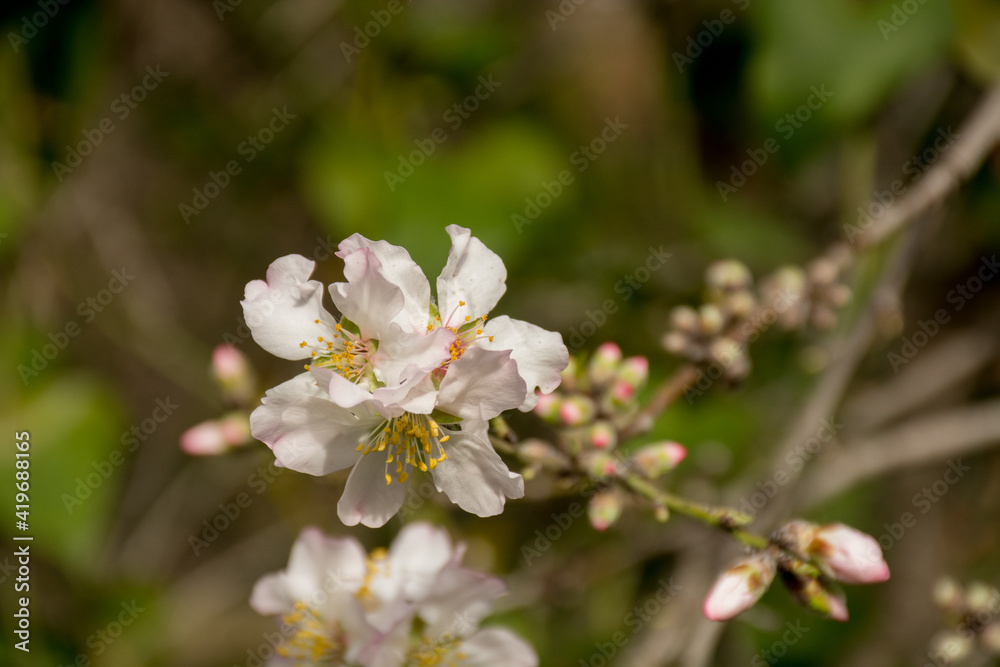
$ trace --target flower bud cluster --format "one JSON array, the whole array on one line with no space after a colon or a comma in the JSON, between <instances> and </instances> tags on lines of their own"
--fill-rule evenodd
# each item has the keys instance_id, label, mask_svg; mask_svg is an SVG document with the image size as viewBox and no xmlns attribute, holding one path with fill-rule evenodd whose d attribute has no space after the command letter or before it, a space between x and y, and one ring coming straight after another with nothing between
<instances>
[{"instance_id":1,"label":"flower bud cluster","mask_svg":"<svg viewBox=\"0 0 1000 667\"><path fill-rule=\"evenodd\" d=\"M533 439L526 440L518 446L518 455L529 464L523 475L530 478L542 468L565 472L577 471L590 480L605 484L590 499L588 511L591 523L598 530L605 530L616 522L621 515L627 496L617 485L611 484L616 477L634 475L653 481L673 470L688 454L682 445L669 441L654 442L625 453L620 448L620 433L639 409L638 395L648 380L648 360L642 356L624 357L618 344L607 342L598 347L586 363L573 356L563 374L560 389L550 394L540 395L534 412L558 429L556 445Z\"/></svg>"},{"instance_id":2,"label":"flower bud cluster","mask_svg":"<svg viewBox=\"0 0 1000 667\"><path fill-rule=\"evenodd\" d=\"M608 342L598 347L585 365L578 357L571 357L569 364L562 374L561 387L553 393L540 395L534 411L546 421L558 426L567 439L570 451L575 454L587 448L611 451L616 447L618 430L638 408L638 393L647 385L649 361L641 356L623 358L622 351L616 343Z\"/></svg>"},{"instance_id":3,"label":"flower bud cluster","mask_svg":"<svg viewBox=\"0 0 1000 667\"><path fill-rule=\"evenodd\" d=\"M776 321L787 331L809 327L820 330L829 330L836 324L837 312L847 304L851 297L851 290L843 281L843 274L851 260L850 250L837 245L827 254L812 261L804 269L797 266L784 266L762 280L760 291L762 305L774 310Z\"/></svg>"},{"instance_id":4,"label":"flower bud cluster","mask_svg":"<svg viewBox=\"0 0 1000 667\"><path fill-rule=\"evenodd\" d=\"M823 330L831 328L836 324L836 314L850 299L851 291L843 282L843 273L851 261L851 253L846 247L836 246L829 253L814 260L806 267L786 266L763 278L756 288L751 272L744 264L736 260L722 260L709 265L706 270L706 302L698 308L680 306L672 310L670 330L663 336L662 343L667 351L707 370L711 366L719 367L723 378L732 384L744 380L752 368L747 352L747 342L755 339L762 327L775 323L787 330L802 329L808 327Z\"/></svg>"},{"instance_id":5,"label":"flower bud cluster","mask_svg":"<svg viewBox=\"0 0 1000 667\"><path fill-rule=\"evenodd\" d=\"M706 366L717 364L723 369L723 375L729 382L737 382L749 375L750 363L744 345L739 342L738 334L747 318L753 313L758 303L753 291L753 278L748 268L738 260L723 260L710 264L706 271L707 302L697 309L687 306L676 307L671 313L671 330L663 337L662 342L666 350L695 364Z\"/></svg>"},{"instance_id":6,"label":"flower bud cluster","mask_svg":"<svg viewBox=\"0 0 1000 667\"><path fill-rule=\"evenodd\" d=\"M949 578L944 578L935 585L933 592L934 601L943 612L950 629L937 634L932 638L929 655L937 657L939 664L955 664L969 655L977 648L994 656L1000 656L1000 590L984 582L974 581L964 586Z\"/></svg>"}]
</instances>

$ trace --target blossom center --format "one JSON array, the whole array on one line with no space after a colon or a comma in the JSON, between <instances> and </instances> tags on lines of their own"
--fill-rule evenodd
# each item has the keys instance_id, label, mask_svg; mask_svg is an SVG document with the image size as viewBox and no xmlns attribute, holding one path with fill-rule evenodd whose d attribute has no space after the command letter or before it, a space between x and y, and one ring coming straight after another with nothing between
<instances>
[{"instance_id":1,"label":"blossom center","mask_svg":"<svg viewBox=\"0 0 1000 667\"><path fill-rule=\"evenodd\" d=\"M455 338L449 348L450 358L442 363L442 368L460 358L471 345L483 335L483 326L487 319L486 314L475 320L468 316L464 316L464 322L452 323L457 307L444 322L439 315L435 316L436 327L434 323L426 325L429 332L436 328L445 328L455 333ZM459 301L458 307L466 306L464 301ZM494 336L488 336L491 343Z\"/></svg>"},{"instance_id":2,"label":"blossom center","mask_svg":"<svg viewBox=\"0 0 1000 667\"><path fill-rule=\"evenodd\" d=\"M329 338L321 336L316 338L316 342L303 341L299 344L300 348L311 348L312 366L328 368L349 380L356 383L372 369L370 358L377 348L377 341L364 339L338 323L332 329L333 336ZM318 318L314 323L321 324Z\"/></svg>"},{"instance_id":3,"label":"blossom center","mask_svg":"<svg viewBox=\"0 0 1000 667\"><path fill-rule=\"evenodd\" d=\"M292 633L277 649L277 653L297 661L296 665L332 664L341 664L343 647L331 634L330 629L320 618L316 612L302 602L296 602L294 609L282 617L283 625L291 629Z\"/></svg>"},{"instance_id":4,"label":"blossom center","mask_svg":"<svg viewBox=\"0 0 1000 667\"><path fill-rule=\"evenodd\" d=\"M434 667L440 665L446 665L450 666L456 665L456 661L463 661L467 656L459 650L461 642L458 638L453 637L439 640L435 642L425 636L420 646L414 648L408 657L405 667Z\"/></svg>"},{"instance_id":5,"label":"blossom center","mask_svg":"<svg viewBox=\"0 0 1000 667\"><path fill-rule=\"evenodd\" d=\"M437 464L448 458L442 445L451 437L434 419L427 415L405 413L401 416L382 421L355 449L364 455L385 454L385 477L387 485L391 484L390 466L395 465L396 480L401 484L407 481L410 468L416 467L425 472L436 468Z\"/></svg>"}]
</instances>

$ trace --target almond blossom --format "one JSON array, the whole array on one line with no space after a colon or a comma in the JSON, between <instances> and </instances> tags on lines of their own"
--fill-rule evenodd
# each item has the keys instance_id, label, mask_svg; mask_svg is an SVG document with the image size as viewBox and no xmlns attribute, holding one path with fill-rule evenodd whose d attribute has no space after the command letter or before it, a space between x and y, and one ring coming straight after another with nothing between
<instances>
[{"instance_id":1,"label":"almond blossom","mask_svg":"<svg viewBox=\"0 0 1000 667\"><path fill-rule=\"evenodd\" d=\"M534 650L519 637L501 628L478 629L480 621L489 613L493 601L506 591L500 580L460 567L465 545L453 545L446 532L425 523L415 523L405 526L388 550L379 549L368 555L354 538L330 538L314 527L304 529L293 546L287 569L261 578L255 586L249 603L260 614L280 617L279 626L284 639L268 667L290 667L294 665L354 665L360 667L401 667L405 665L448 665L475 667L502 664L518 667L533 667L539 663Z\"/></svg>"},{"instance_id":2,"label":"almond blossom","mask_svg":"<svg viewBox=\"0 0 1000 667\"><path fill-rule=\"evenodd\" d=\"M437 281L437 301L431 298L429 281L403 248L355 234L341 243L337 255L343 259L346 282L331 284L329 293L342 316L339 321L322 306L322 283L310 279L315 263L295 254L279 259L268 269L267 280L248 283L242 307L255 340L274 355L288 359L307 359L306 372L269 390L251 417L251 432L273 450L278 464L307 474L322 475L352 467L337 513L346 525L382 526L403 505L405 484L414 470L431 473L435 486L465 510L484 517L501 513L506 499L523 496L523 479L508 469L489 443L486 422L507 409L531 410L538 401L536 391L549 392L557 387L569 357L560 335L502 315L487 322L488 314L505 290L506 271L500 258L462 227L449 226L452 246L447 263Z\"/></svg>"}]
</instances>

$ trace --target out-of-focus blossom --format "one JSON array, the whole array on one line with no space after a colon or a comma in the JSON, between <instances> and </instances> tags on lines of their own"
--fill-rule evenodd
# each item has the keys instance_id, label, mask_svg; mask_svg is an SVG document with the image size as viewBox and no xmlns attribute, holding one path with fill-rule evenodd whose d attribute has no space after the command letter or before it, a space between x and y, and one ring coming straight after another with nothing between
<instances>
[{"instance_id":1,"label":"out-of-focus blossom","mask_svg":"<svg viewBox=\"0 0 1000 667\"><path fill-rule=\"evenodd\" d=\"M399 667L414 665L451 665L469 667L504 664L519 667L534 667L539 662L533 649L516 635L502 628L479 629L480 621L489 613L494 600L506 591L500 580L460 567L464 545L453 546L445 531L424 523L406 525L388 550L377 550L368 556L355 538L328 538L315 528L306 528L293 546L287 570L263 577L255 586L249 602L259 614L277 617L284 640L268 667L332 664L365 667Z\"/></svg>"}]
</instances>

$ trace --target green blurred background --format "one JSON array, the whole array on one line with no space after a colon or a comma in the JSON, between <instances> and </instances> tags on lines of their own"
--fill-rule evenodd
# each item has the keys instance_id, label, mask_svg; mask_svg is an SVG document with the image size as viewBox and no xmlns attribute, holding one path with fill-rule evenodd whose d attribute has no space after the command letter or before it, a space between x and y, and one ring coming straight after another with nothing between
<instances>
[{"instance_id":1,"label":"green blurred background","mask_svg":"<svg viewBox=\"0 0 1000 667\"><path fill-rule=\"evenodd\" d=\"M736 256L761 275L786 262L803 263L837 239L879 189L914 178L903 166L948 127L958 128L1000 69L1000 4L986 0L858 0L526 1L432 0L410 3L324 1L54 0L5 3L0 15L0 224L4 317L0 328L2 449L0 479L13 479L13 432L32 432L32 633L30 657L12 650L13 573L2 569L0 663L22 665L245 665L273 625L246 604L254 580L284 566L291 542L304 524L358 537L370 548L388 544L400 523L376 531L343 528L334 513L345 475L319 479L283 472L256 494L273 458L261 443L217 459L191 459L176 446L183 430L224 410L208 371L211 349L224 340L240 342L267 388L290 376L297 364L271 358L246 337L239 304L246 281L261 278L273 259L292 252L317 258L320 280L340 280L341 265L329 249L354 232L404 245L432 278L446 261L447 223L467 226L506 261L509 291L496 310L562 332L573 349L615 339L628 354L649 354L655 381L677 366L658 347L672 306L699 301L705 264ZM545 666L602 665L601 644L623 629L630 638L610 664L647 664L657 645L690 630L661 615L633 631L627 619L691 553L723 564L737 552L706 529L678 517L665 527L636 512L602 536L579 520L529 567L520 553L574 498L546 499L542 480L500 517L482 520L431 501L415 515L442 523L470 545L468 563L509 576L512 592L497 618L534 643ZM886 586L849 591L853 622L843 626L809 616L774 590L755 611L714 636L709 665L744 665L779 640L785 620L800 620L809 630L776 661L784 665L921 665L926 638L940 626L928 595L938 575L996 577L1000 464L993 453L967 458L974 470L886 554L896 576ZM655 431L692 449L674 485L706 501L723 497L726 484L758 474L823 364L827 339L770 335L752 350L756 372L744 386L673 407ZM915 278L856 382L859 391L893 375L885 354L1000 245L1000 161L995 153L956 198L918 259ZM858 486L808 516L843 520L879 536L944 469L943 461ZM196 555L188 540L241 491L254 500L210 546ZM735 191L721 197L718 184L771 139L780 147ZM999 291L990 283L950 327L977 326L997 308ZM1000 369L993 357L987 367L943 402L996 393ZM672 257L636 290L620 287L660 247ZM689 595L670 602L692 618L707 582L675 580ZM160 400L177 406L132 448L127 434L154 414ZM796 127L782 120L807 102L815 87L833 94ZM100 637L132 602L143 609L113 642ZM102 479L78 505L65 500L95 470ZM571 340L587 321L603 324L593 336ZM869 273L884 260L878 249L861 262ZM14 534L12 517L0 523L0 536ZM113 271L135 276L120 290ZM598 315L608 298L619 307L611 315ZM15 548L7 538L0 565Z\"/></svg>"}]
</instances>

